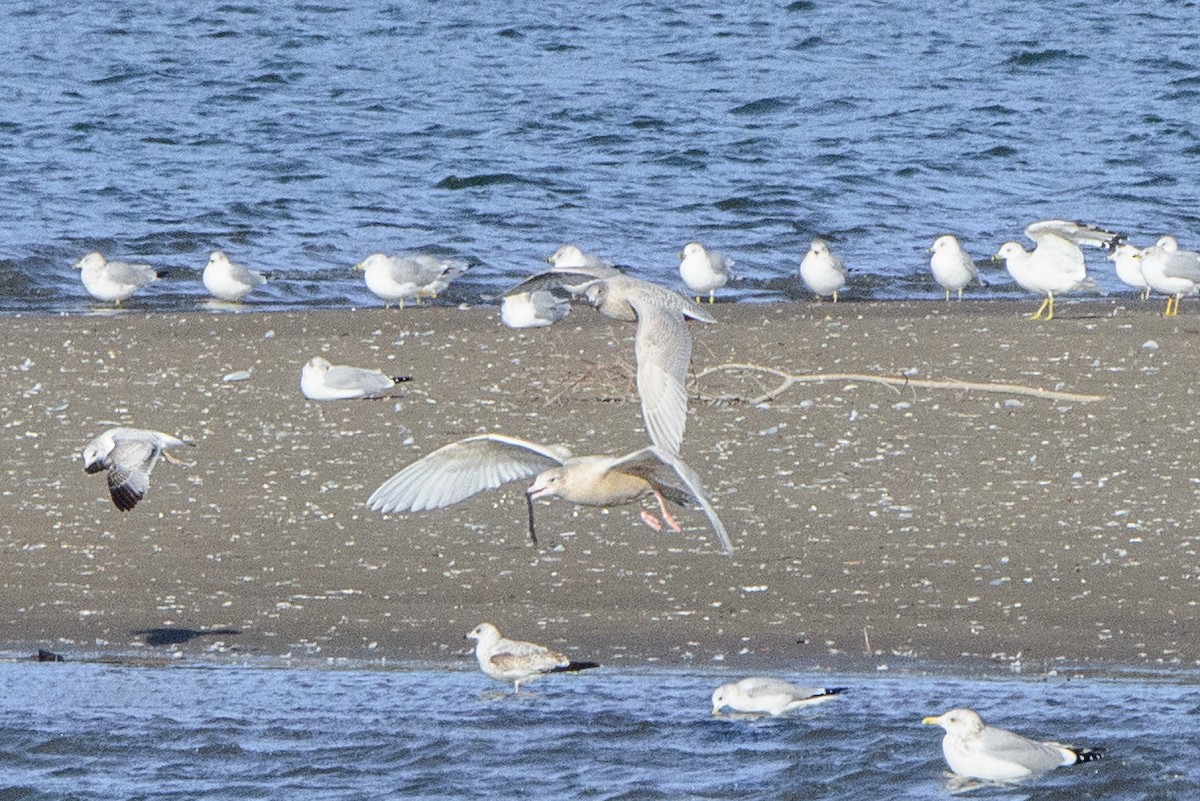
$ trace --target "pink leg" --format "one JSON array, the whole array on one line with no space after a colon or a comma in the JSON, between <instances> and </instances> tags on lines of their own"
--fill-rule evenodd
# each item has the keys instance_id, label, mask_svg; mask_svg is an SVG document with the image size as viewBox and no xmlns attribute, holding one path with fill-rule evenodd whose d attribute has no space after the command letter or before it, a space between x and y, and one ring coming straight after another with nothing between
<instances>
[{"instance_id":1,"label":"pink leg","mask_svg":"<svg viewBox=\"0 0 1200 801\"><path fill-rule=\"evenodd\" d=\"M648 511L643 509L641 512L641 518L644 523L656 531L662 531L662 525L654 515Z\"/></svg>"},{"instance_id":2,"label":"pink leg","mask_svg":"<svg viewBox=\"0 0 1200 801\"><path fill-rule=\"evenodd\" d=\"M672 531L678 533L682 530L677 520L669 512L665 504L665 500L661 494L655 491L655 495L660 507L663 520Z\"/></svg>"}]
</instances>

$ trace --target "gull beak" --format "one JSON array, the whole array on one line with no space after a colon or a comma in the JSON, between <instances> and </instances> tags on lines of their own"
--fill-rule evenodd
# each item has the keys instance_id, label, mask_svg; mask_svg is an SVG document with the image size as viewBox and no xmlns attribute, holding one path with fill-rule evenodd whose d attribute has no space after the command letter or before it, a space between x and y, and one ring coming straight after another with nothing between
<instances>
[{"instance_id":1,"label":"gull beak","mask_svg":"<svg viewBox=\"0 0 1200 801\"><path fill-rule=\"evenodd\" d=\"M927 716L922 719L922 725L939 725L940 721L940 717L936 716Z\"/></svg>"},{"instance_id":2,"label":"gull beak","mask_svg":"<svg viewBox=\"0 0 1200 801\"><path fill-rule=\"evenodd\" d=\"M358 271L365 271L365 268L361 262L355 265L354 264L353 270Z\"/></svg>"}]
</instances>

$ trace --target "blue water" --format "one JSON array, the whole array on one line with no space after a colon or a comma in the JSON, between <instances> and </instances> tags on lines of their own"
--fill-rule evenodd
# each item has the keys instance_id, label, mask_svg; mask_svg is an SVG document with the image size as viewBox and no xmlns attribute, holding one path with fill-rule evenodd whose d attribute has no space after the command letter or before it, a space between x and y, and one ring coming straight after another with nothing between
<instances>
[{"instance_id":1,"label":"blue water","mask_svg":"<svg viewBox=\"0 0 1200 801\"><path fill-rule=\"evenodd\" d=\"M1057 770L1017 789L980 788L970 798L1194 800L1200 785L1200 736L1194 722L1200 710L1200 685L1128 679L967 680L932 676L808 675L799 680L850 687L844 698L779 719L737 720L710 716L711 690L731 677L723 672L672 669L596 672L552 677L532 686L533 694L514 698L476 671L271 669L237 666L149 668L78 664L0 664L0 798L7 799L448 799L949 799L938 729L920 726L921 716L970 703L989 721L1037 736L1108 748L1106 760Z\"/></svg>"},{"instance_id":2,"label":"blue water","mask_svg":"<svg viewBox=\"0 0 1200 801\"><path fill-rule=\"evenodd\" d=\"M938 233L956 232L976 258L985 258L1036 218L1066 217L1106 224L1144 244L1162 232L1175 233L1185 246L1200 247L1200 11L1194 2L1151 0L1142 3L880 2L602 3L237 2L11 0L0 5L0 305L0 312L82 310L91 306L71 266L88 249L170 270L168 277L140 295L136 308L192 308L203 295L198 275L214 247L277 278L257 297L261 309L376 305L350 267L371 252L425 250L468 258L475 267L443 302L484 303L568 240L629 267L637 274L679 288L677 252L697 238L733 257L744 280L729 296L762 299L797 297L791 277L812 236L830 237L856 273L846 297L937 297L924 250ZM1001 269L977 298L1013 292ZM1120 288L1106 263L1095 257L1094 272L1108 290Z\"/></svg>"}]
</instances>

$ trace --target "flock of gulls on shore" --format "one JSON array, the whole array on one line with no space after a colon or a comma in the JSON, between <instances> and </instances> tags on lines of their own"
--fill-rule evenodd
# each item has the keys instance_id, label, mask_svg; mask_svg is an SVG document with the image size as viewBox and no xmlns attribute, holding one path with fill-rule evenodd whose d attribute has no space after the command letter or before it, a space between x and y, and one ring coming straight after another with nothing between
<instances>
[{"instance_id":1,"label":"flock of gulls on shore","mask_svg":"<svg viewBox=\"0 0 1200 801\"><path fill-rule=\"evenodd\" d=\"M687 321L717 322L701 304L729 281L732 261L694 241L681 251L680 276L696 301L662 286L635 278L573 245L565 245L548 259L553 264L504 293L499 317L510 328L550 326L568 316L572 303L585 302L613 320L635 323L636 384L649 445L627 454L573 456L566 448L494 433L472 436L440 447L391 476L365 501L370 508L385 513L438 510L513 481L534 477L526 491L529 533L535 548L534 500L558 497L575 504L606 507L654 497L658 514L643 508L640 518L654 529L682 530L667 504L701 507L725 555L735 549L696 472L681 459L688 400L685 385L693 348ZM1153 247L1135 248L1114 232L1058 220L1033 223L1024 233L1037 244L1032 253L1016 242L1006 242L997 253L1018 285L1044 298L1032 319L1053 319L1055 296L1095 286L1087 276L1081 245L1107 249L1121 280L1143 293L1167 294L1166 317L1177 314L1180 297L1200 292L1200 253L1180 250L1175 238L1164 235ZM1053 768L1098 759L1103 750L1036 741L986 724L971 709L954 709L922 722L944 728L943 754L956 777L987 782L1011 782L1038 776ZM161 432L117 426L92 439L82 452L87 473L105 471L113 503L122 511L132 510L148 491L150 474L160 458L179 463L167 450L192 443ZM468 265L427 255L391 256L377 252L358 264L368 288L388 305L439 295ZM491 623L482 623L466 636L476 641L475 653L482 672L515 688L547 674L598 667L532 643L506 639ZM844 689L801 687L775 678L752 677L718 687L711 696L714 715L727 708L740 715L776 715L836 698ZM381 397L406 378L314 358L302 368L301 389L306 398L321 401ZM107 261L98 253L88 253L78 264L86 290L99 300L118 304L158 277L150 266ZM953 235L943 235L929 247L931 272L949 298L978 280L978 268ZM799 278L815 296L836 299L848 280L848 268L823 239L816 239L801 262ZM267 280L262 274L233 263L220 251L214 251L202 277L207 290L220 301L239 302Z\"/></svg>"}]
</instances>

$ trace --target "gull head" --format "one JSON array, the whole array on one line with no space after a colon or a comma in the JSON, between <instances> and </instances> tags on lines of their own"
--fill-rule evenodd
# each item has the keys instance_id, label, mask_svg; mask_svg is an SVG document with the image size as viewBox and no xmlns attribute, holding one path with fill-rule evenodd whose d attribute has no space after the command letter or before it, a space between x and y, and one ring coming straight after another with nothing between
<instances>
[{"instance_id":1,"label":"gull head","mask_svg":"<svg viewBox=\"0 0 1200 801\"><path fill-rule=\"evenodd\" d=\"M689 242L684 247L680 255L680 259L686 259L692 257L702 257L707 256L707 251L701 243L697 242Z\"/></svg>"},{"instance_id":2,"label":"gull head","mask_svg":"<svg viewBox=\"0 0 1200 801\"><path fill-rule=\"evenodd\" d=\"M1007 260L1017 258L1027 255L1025 248L1017 242L1010 241L1004 243L993 257L993 261Z\"/></svg>"},{"instance_id":3,"label":"gull head","mask_svg":"<svg viewBox=\"0 0 1200 801\"><path fill-rule=\"evenodd\" d=\"M950 249L957 248L959 245L957 238L953 235L942 235L935 240L932 245L928 248L928 252L935 253Z\"/></svg>"},{"instance_id":4,"label":"gull head","mask_svg":"<svg viewBox=\"0 0 1200 801\"><path fill-rule=\"evenodd\" d=\"M366 259L355 265L353 269L357 271L365 271L379 264L386 262L388 257L383 253L370 254Z\"/></svg>"},{"instance_id":5,"label":"gull head","mask_svg":"<svg viewBox=\"0 0 1200 801\"><path fill-rule=\"evenodd\" d=\"M89 268L93 269L103 267L106 261L100 252L93 251L88 253L75 263L74 268L81 270Z\"/></svg>"},{"instance_id":6,"label":"gull head","mask_svg":"<svg viewBox=\"0 0 1200 801\"><path fill-rule=\"evenodd\" d=\"M921 721L925 725L936 725L942 727L948 734L961 737L975 735L982 731L984 727L983 721L975 711L963 708L958 708L949 711L939 716L927 716Z\"/></svg>"},{"instance_id":7,"label":"gull head","mask_svg":"<svg viewBox=\"0 0 1200 801\"><path fill-rule=\"evenodd\" d=\"M581 267L586 266L586 260L582 251L576 245L570 244L564 244L555 251L555 253L548 257L547 261L557 267Z\"/></svg>"},{"instance_id":8,"label":"gull head","mask_svg":"<svg viewBox=\"0 0 1200 801\"><path fill-rule=\"evenodd\" d=\"M526 492L529 499L546 498L553 497L560 494L561 490L565 483L566 473L565 469L561 467L553 467L544 471L537 476Z\"/></svg>"},{"instance_id":9,"label":"gull head","mask_svg":"<svg viewBox=\"0 0 1200 801\"><path fill-rule=\"evenodd\" d=\"M317 356L311 359L307 362L304 368L305 372L313 372L326 373L330 370L332 366L330 362L322 357Z\"/></svg>"},{"instance_id":10,"label":"gull head","mask_svg":"<svg viewBox=\"0 0 1200 801\"><path fill-rule=\"evenodd\" d=\"M500 637L498 629L490 623L483 622L478 625L470 632L463 636L466 639L474 640L480 643L493 642Z\"/></svg>"},{"instance_id":11,"label":"gull head","mask_svg":"<svg viewBox=\"0 0 1200 801\"><path fill-rule=\"evenodd\" d=\"M1178 242L1174 236L1166 235L1159 238L1156 243L1156 247L1169 253L1173 253L1179 250Z\"/></svg>"},{"instance_id":12,"label":"gull head","mask_svg":"<svg viewBox=\"0 0 1200 801\"><path fill-rule=\"evenodd\" d=\"M224 266L230 263L228 258L224 252L220 250L214 250L210 255L208 266Z\"/></svg>"},{"instance_id":13,"label":"gull head","mask_svg":"<svg viewBox=\"0 0 1200 801\"><path fill-rule=\"evenodd\" d=\"M588 303L594 307L599 308L604 305L611 290L609 286L602 280L598 280L582 285L582 292Z\"/></svg>"},{"instance_id":14,"label":"gull head","mask_svg":"<svg viewBox=\"0 0 1200 801\"><path fill-rule=\"evenodd\" d=\"M90 441L83 451L84 468L86 473L93 474L104 469L103 459L112 449L114 444L109 437L101 436Z\"/></svg>"},{"instance_id":15,"label":"gull head","mask_svg":"<svg viewBox=\"0 0 1200 801\"><path fill-rule=\"evenodd\" d=\"M733 688L733 684L727 684L719 687L712 693L712 714L717 715L721 709L729 703L728 696L729 691Z\"/></svg>"}]
</instances>

